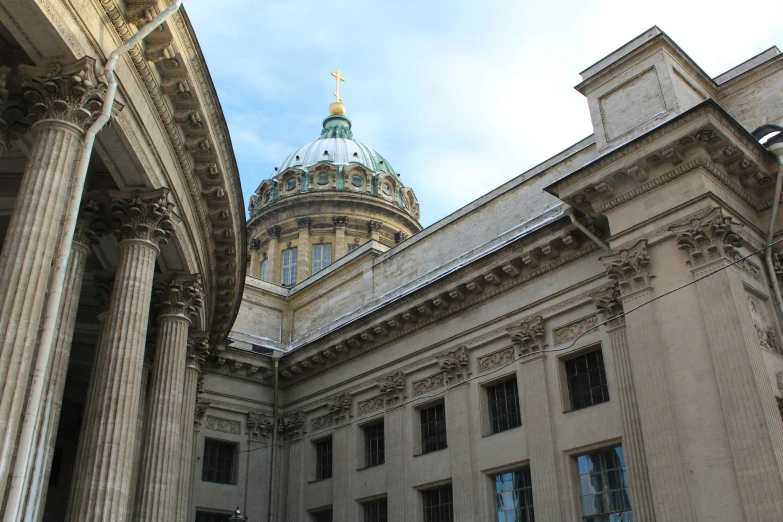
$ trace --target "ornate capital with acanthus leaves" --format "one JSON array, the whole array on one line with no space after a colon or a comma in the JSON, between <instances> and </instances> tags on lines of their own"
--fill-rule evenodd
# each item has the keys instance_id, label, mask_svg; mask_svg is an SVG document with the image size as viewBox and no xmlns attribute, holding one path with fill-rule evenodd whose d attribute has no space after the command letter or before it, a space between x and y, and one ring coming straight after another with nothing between
<instances>
[{"instance_id":1,"label":"ornate capital with acanthus leaves","mask_svg":"<svg viewBox=\"0 0 783 522\"><path fill-rule=\"evenodd\" d=\"M176 276L169 280L156 280L154 283L153 294L157 299L160 307L159 312L159 316L173 315L189 318L198 314L203 304L203 291L199 276Z\"/></svg>"},{"instance_id":2,"label":"ornate capital with acanthus leaves","mask_svg":"<svg viewBox=\"0 0 783 522\"><path fill-rule=\"evenodd\" d=\"M351 394L346 392L337 395L327 402L327 406L330 413L332 414L334 423L344 422L345 421L352 416L352 409L353 399Z\"/></svg>"},{"instance_id":3,"label":"ornate capital with acanthus leaves","mask_svg":"<svg viewBox=\"0 0 783 522\"><path fill-rule=\"evenodd\" d=\"M519 351L520 355L525 355L531 353L542 351L545 347L545 328L544 321L542 316L534 316L534 317L526 319L516 325L508 327L507 331L511 337L512 341Z\"/></svg>"},{"instance_id":4,"label":"ornate capital with acanthus leaves","mask_svg":"<svg viewBox=\"0 0 783 522\"><path fill-rule=\"evenodd\" d=\"M209 353L209 341L206 335L200 335L197 337L190 337L188 340L186 360L186 367L198 371L200 371Z\"/></svg>"},{"instance_id":5,"label":"ornate capital with acanthus leaves","mask_svg":"<svg viewBox=\"0 0 783 522\"><path fill-rule=\"evenodd\" d=\"M609 322L609 327L615 327L624 324L623 307L619 298L620 294L619 288L615 283L605 288L590 293L590 298L595 304L599 312L604 315Z\"/></svg>"},{"instance_id":6,"label":"ornate capital with acanthus leaves","mask_svg":"<svg viewBox=\"0 0 783 522\"><path fill-rule=\"evenodd\" d=\"M625 296L635 291L649 287L653 276L650 272L650 258L647 251L647 240L641 240L632 247L621 250L616 254L601 258L606 268L608 277L619 285L621 295Z\"/></svg>"},{"instance_id":7,"label":"ornate capital with acanthus leaves","mask_svg":"<svg viewBox=\"0 0 783 522\"><path fill-rule=\"evenodd\" d=\"M469 356L467 347L463 346L448 351L436 356L440 369L443 373L447 384L457 383L466 380L470 374L469 371Z\"/></svg>"},{"instance_id":8,"label":"ornate capital with acanthus leaves","mask_svg":"<svg viewBox=\"0 0 783 522\"><path fill-rule=\"evenodd\" d=\"M348 223L348 217L346 216L336 216L338 217L334 217L333 222L335 228L346 228Z\"/></svg>"},{"instance_id":9,"label":"ornate capital with acanthus leaves","mask_svg":"<svg viewBox=\"0 0 783 522\"><path fill-rule=\"evenodd\" d=\"M275 225L268 228L267 227L267 232L270 237L271 238L275 238L279 239L281 231L281 229L279 226Z\"/></svg>"},{"instance_id":10,"label":"ornate capital with acanthus leaves","mask_svg":"<svg viewBox=\"0 0 783 522\"><path fill-rule=\"evenodd\" d=\"M195 405L194 420L194 428L197 429L205 416L208 409L212 401L208 399L197 398Z\"/></svg>"},{"instance_id":11,"label":"ornate capital with acanthus leaves","mask_svg":"<svg viewBox=\"0 0 783 522\"><path fill-rule=\"evenodd\" d=\"M10 148L12 143L29 130L29 125L27 121L27 110L22 98L16 94L12 95L8 88L8 79L10 72L10 68L4 65L0 67L0 160L4 157Z\"/></svg>"},{"instance_id":12,"label":"ornate capital with acanthus leaves","mask_svg":"<svg viewBox=\"0 0 783 522\"><path fill-rule=\"evenodd\" d=\"M254 441L260 441L268 437L274 429L275 424L274 420L274 416L265 414L258 411L249 411L247 419L247 431L249 440Z\"/></svg>"},{"instance_id":13,"label":"ornate capital with acanthus leaves","mask_svg":"<svg viewBox=\"0 0 783 522\"><path fill-rule=\"evenodd\" d=\"M376 232L376 233L380 231L383 225L383 223L379 221L376 221L372 220L368 222L368 229L370 233Z\"/></svg>"},{"instance_id":14,"label":"ornate capital with acanthus leaves","mask_svg":"<svg viewBox=\"0 0 783 522\"><path fill-rule=\"evenodd\" d=\"M117 222L115 229L115 233L121 241L127 239L145 240L157 245L166 243L173 229L173 224L170 217L174 204L170 202L168 189L163 188L147 193L137 191L130 193L110 192L112 199L111 207Z\"/></svg>"},{"instance_id":15,"label":"ornate capital with acanthus leaves","mask_svg":"<svg viewBox=\"0 0 783 522\"><path fill-rule=\"evenodd\" d=\"M387 406L393 406L399 404L406 397L405 393L406 389L406 376L401 370L391 375L382 378L377 381L379 387L380 393L384 395L385 401Z\"/></svg>"},{"instance_id":16,"label":"ornate capital with acanthus leaves","mask_svg":"<svg viewBox=\"0 0 783 522\"><path fill-rule=\"evenodd\" d=\"M103 232L105 228L103 223L98 216L99 210L99 206L95 200L90 199L84 202L81 207L78 219L77 220L73 238L73 242L89 248L90 244L96 241L98 236Z\"/></svg>"},{"instance_id":17,"label":"ornate capital with acanthus leaves","mask_svg":"<svg viewBox=\"0 0 783 522\"><path fill-rule=\"evenodd\" d=\"M724 216L721 208L716 208L701 218L695 218L689 223L677 226L673 226L669 229L675 236L679 248L688 254L691 266L695 268L708 262L724 257L732 261L739 256L737 249L742 246L742 241L737 232L743 225L734 222L730 216Z\"/></svg>"},{"instance_id":18,"label":"ornate capital with acanthus leaves","mask_svg":"<svg viewBox=\"0 0 783 522\"><path fill-rule=\"evenodd\" d=\"M303 411L300 410L293 413L280 417L278 424L278 431L284 435L289 440L302 436L305 432L305 426L306 416Z\"/></svg>"},{"instance_id":19,"label":"ornate capital with acanthus leaves","mask_svg":"<svg viewBox=\"0 0 783 522\"><path fill-rule=\"evenodd\" d=\"M22 76L22 87L20 93L28 107L30 118L36 120L54 119L71 123L85 130L96 120L101 110L106 89L106 85L98 80L95 74L95 59L91 57L84 57L76 61L68 63L52 63L46 66L19 65L19 71Z\"/></svg>"}]
</instances>

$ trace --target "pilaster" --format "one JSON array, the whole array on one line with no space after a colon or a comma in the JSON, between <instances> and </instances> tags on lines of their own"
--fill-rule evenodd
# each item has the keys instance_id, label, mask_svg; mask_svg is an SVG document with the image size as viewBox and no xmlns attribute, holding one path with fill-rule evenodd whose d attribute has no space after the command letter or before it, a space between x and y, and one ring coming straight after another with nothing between
<instances>
[{"instance_id":1,"label":"pilaster","mask_svg":"<svg viewBox=\"0 0 783 522\"><path fill-rule=\"evenodd\" d=\"M686 225L671 228L679 247L687 253L694 278L704 319L736 473L746 519L750 521L783 520L783 426L762 355L762 342L769 340L767 332L759 328L753 316L757 303L744 287L738 267L728 265L739 256L737 249L743 245L737 231L741 227L718 208L707 215Z\"/></svg>"},{"instance_id":2,"label":"pilaster","mask_svg":"<svg viewBox=\"0 0 783 522\"><path fill-rule=\"evenodd\" d=\"M347 247L345 233L348 218L345 216L334 217L335 237L335 259L339 259L347 254Z\"/></svg>"},{"instance_id":3,"label":"pilaster","mask_svg":"<svg viewBox=\"0 0 783 522\"><path fill-rule=\"evenodd\" d=\"M383 223L379 221L372 220L368 222L368 231L371 237L371 240L378 241L380 240L380 231L382 227Z\"/></svg>"},{"instance_id":4,"label":"pilaster","mask_svg":"<svg viewBox=\"0 0 783 522\"><path fill-rule=\"evenodd\" d=\"M248 246L248 250L250 259L249 264L250 264L248 272L249 275L256 278L260 278L261 274L260 272L261 256L259 250L260 246L260 242L256 239L250 239Z\"/></svg>"},{"instance_id":5,"label":"pilaster","mask_svg":"<svg viewBox=\"0 0 783 522\"><path fill-rule=\"evenodd\" d=\"M269 508L269 490L271 450L271 436L275 426L274 416L258 411L249 411L247 419L248 449L247 462L246 505L247 512L252 513L261 519L266 518Z\"/></svg>"},{"instance_id":6,"label":"pilaster","mask_svg":"<svg viewBox=\"0 0 783 522\"><path fill-rule=\"evenodd\" d=\"M296 283L299 283L308 278L311 272L310 259L310 241L309 230L311 222L309 218L299 218L298 223L299 233L297 247L297 270Z\"/></svg>"},{"instance_id":7,"label":"pilaster","mask_svg":"<svg viewBox=\"0 0 783 522\"><path fill-rule=\"evenodd\" d=\"M279 246L280 226L272 226L267 229L269 236L269 241L267 247L267 278L266 280L277 285L280 285L281 269L281 263Z\"/></svg>"},{"instance_id":8,"label":"pilaster","mask_svg":"<svg viewBox=\"0 0 783 522\"><path fill-rule=\"evenodd\" d=\"M407 396L407 380L403 371L399 371L378 381L380 392L384 397L385 407L391 410L387 413L384 425L385 435L385 458L387 493L388 518L389 522L407 522L406 509L409 504L407 497L410 487L406 474L406 463L408 452L405 442L405 437L407 421L407 410L405 406L400 406L405 400Z\"/></svg>"},{"instance_id":9,"label":"pilaster","mask_svg":"<svg viewBox=\"0 0 783 522\"><path fill-rule=\"evenodd\" d=\"M94 120L100 108L104 87L96 80L93 69L95 61L89 57L70 64L54 64L48 69L23 65L18 68L23 76L21 93L28 111L28 121L37 121L31 129L34 138L0 258L0 409L0 432L2 436L2 448L0 452L0 491L5 491L17 442L17 438L40 326L52 264L60 235L73 180L75 160L78 154L85 128Z\"/></svg>"},{"instance_id":10,"label":"pilaster","mask_svg":"<svg viewBox=\"0 0 783 522\"><path fill-rule=\"evenodd\" d=\"M352 478L356 468L356 454L353 437L353 425L347 424L352 416L353 406L353 397L346 392L333 398L328 404L335 428L333 434L333 475L332 479L333 493L333 519L348 522L355 522L356 511L353 500L350 495L345 493L352 491Z\"/></svg>"},{"instance_id":11,"label":"pilaster","mask_svg":"<svg viewBox=\"0 0 783 522\"><path fill-rule=\"evenodd\" d=\"M625 316L630 362L636 388L640 419L656 519L662 521L693 520L686 470L680 449L662 354L663 348L659 335L654 305L646 305ZM607 268L608 277L619 284L621 302L625 310L632 310L650 301L655 295L650 284L652 276L646 241L641 241L634 246L602 259Z\"/></svg>"},{"instance_id":12,"label":"pilaster","mask_svg":"<svg viewBox=\"0 0 783 522\"><path fill-rule=\"evenodd\" d=\"M522 371L522 389L523 420L527 434L531 476L534 485L533 496L536 516L543 520L564 520L564 514L561 510L560 486L554 441L555 437L553 428L551 408L548 392L548 381L546 373L546 354L541 352L545 347L545 325L542 316L535 316L522 321L518 326L510 327L508 331L521 359Z\"/></svg>"}]
</instances>

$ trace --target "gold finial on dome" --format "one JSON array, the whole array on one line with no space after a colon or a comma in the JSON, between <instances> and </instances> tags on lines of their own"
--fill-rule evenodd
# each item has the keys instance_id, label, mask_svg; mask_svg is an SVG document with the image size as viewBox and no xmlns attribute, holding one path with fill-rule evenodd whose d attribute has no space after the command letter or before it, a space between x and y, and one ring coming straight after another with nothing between
<instances>
[{"instance_id":1,"label":"gold finial on dome","mask_svg":"<svg viewBox=\"0 0 783 522\"><path fill-rule=\"evenodd\" d=\"M345 105L340 101L330 103L329 110L330 115L345 115L346 109Z\"/></svg>"}]
</instances>

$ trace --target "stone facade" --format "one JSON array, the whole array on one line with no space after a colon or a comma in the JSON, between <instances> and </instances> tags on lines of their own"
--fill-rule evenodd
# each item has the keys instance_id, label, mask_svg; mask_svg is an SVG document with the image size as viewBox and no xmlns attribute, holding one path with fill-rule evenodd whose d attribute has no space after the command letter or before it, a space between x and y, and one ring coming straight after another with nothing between
<instances>
[{"instance_id":1,"label":"stone facade","mask_svg":"<svg viewBox=\"0 0 783 522\"><path fill-rule=\"evenodd\" d=\"M256 192L246 229L235 162L218 102L186 15L180 11L120 61L120 103L114 106L112 126L98 134L65 272L49 360L39 366L35 333L46 323L52 266L56 257L75 152L106 91L96 64L160 12L156 2L89 1L77 9L69 2L38 0L0 9L0 21L11 40L0 51L0 168L11 179L0 190L13 204L0 224L0 382L2 514L5 520L203 520L208 516L229 516L239 506L252 520L309 521L329 511L335 520L359 522L367 506L385 506L389 521L422 521L435 492L449 488L454 521L496 520L498 509L534 510L538 521L581 521L593 494L639 521L762 521L783 519L783 338L774 289L779 287L780 251L768 263L763 254L778 169L777 158L749 132L765 123L782 123L783 56L774 48L716 78L709 78L660 29L652 28L583 72L578 89L586 97L595 133L427 229L420 230L415 195L371 148L359 165L342 165L335 156L308 166L294 154ZM312 248L303 248L292 285L278 286L287 245L334 244L326 267L312 273ZM335 112L325 121L323 139L353 139L344 115ZM31 411L24 391L44 378L39 411ZM365 176L353 189L344 186L353 174ZM496 494L507 485L521 494Z\"/></svg>"}]
</instances>

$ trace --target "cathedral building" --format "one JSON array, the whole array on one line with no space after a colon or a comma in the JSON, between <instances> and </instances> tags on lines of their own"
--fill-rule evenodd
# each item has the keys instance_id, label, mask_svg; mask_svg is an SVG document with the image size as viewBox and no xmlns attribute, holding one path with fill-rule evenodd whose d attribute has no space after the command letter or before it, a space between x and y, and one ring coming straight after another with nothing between
<instances>
[{"instance_id":1,"label":"cathedral building","mask_svg":"<svg viewBox=\"0 0 783 522\"><path fill-rule=\"evenodd\" d=\"M193 29L180 3L145 0L0 0L0 486L2 522L162 521L415 522L531 521L646 522L783 520L783 263L778 205L783 175L783 56L775 46L712 78L656 26L582 71L580 84L594 133L425 229L420 225L415 173L403 179L386 157L361 142L361 121L351 122L338 86L318 139L289 153L272 173L261 173L246 215L228 128Z\"/></svg>"}]
</instances>

